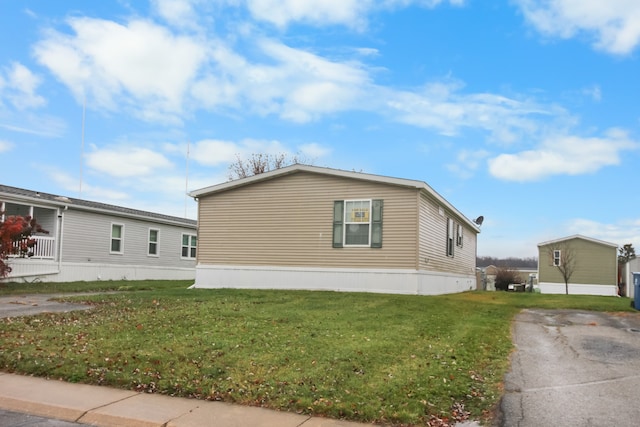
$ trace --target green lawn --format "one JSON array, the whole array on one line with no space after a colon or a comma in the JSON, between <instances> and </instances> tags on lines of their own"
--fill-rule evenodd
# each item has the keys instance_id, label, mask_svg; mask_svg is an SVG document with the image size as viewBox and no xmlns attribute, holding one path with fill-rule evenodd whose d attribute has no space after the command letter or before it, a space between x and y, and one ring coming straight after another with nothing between
<instances>
[{"instance_id":1,"label":"green lawn","mask_svg":"<svg viewBox=\"0 0 640 427\"><path fill-rule=\"evenodd\" d=\"M575 308L610 311L631 310L626 298L477 292L433 297L348 293L293 291L184 290L190 282L102 282L71 285L56 292L84 289L124 289L128 291L112 294L80 297L96 306L93 310L0 320L0 370L164 394L225 401L338 418L394 424L422 424L440 418L463 418L468 410L473 418L488 418L498 401L512 346L510 336L510 321L519 310L526 307ZM0 289L0 294L28 292L18 287L49 287L49 285L11 285Z\"/></svg>"}]
</instances>

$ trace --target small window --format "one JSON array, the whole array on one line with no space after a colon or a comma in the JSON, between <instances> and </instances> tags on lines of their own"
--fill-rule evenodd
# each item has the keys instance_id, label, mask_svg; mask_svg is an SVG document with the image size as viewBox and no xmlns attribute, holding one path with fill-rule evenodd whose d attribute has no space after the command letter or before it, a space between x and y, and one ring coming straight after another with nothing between
<instances>
[{"instance_id":1,"label":"small window","mask_svg":"<svg viewBox=\"0 0 640 427\"><path fill-rule=\"evenodd\" d=\"M350 200L342 201L334 201L333 230L333 247L363 247L382 248L382 214L383 200Z\"/></svg>"},{"instance_id":2,"label":"small window","mask_svg":"<svg viewBox=\"0 0 640 427\"><path fill-rule=\"evenodd\" d=\"M110 253L119 254L123 253L124 224L111 224L111 240Z\"/></svg>"},{"instance_id":3,"label":"small window","mask_svg":"<svg viewBox=\"0 0 640 427\"><path fill-rule=\"evenodd\" d=\"M446 255L449 256L453 256L454 254L454 223L452 219L451 218L447 218L447 225L446 248Z\"/></svg>"},{"instance_id":4,"label":"small window","mask_svg":"<svg viewBox=\"0 0 640 427\"><path fill-rule=\"evenodd\" d=\"M552 263L553 261L553 266L560 266L561 264L561 250L553 250L553 258Z\"/></svg>"},{"instance_id":5,"label":"small window","mask_svg":"<svg viewBox=\"0 0 640 427\"><path fill-rule=\"evenodd\" d=\"M457 227L456 240L456 244L458 247L462 247L463 245L463 229L462 225L458 224Z\"/></svg>"},{"instance_id":6,"label":"small window","mask_svg":"<svg viewBox=\"0 0 640 427\"><path fill-rule=\"evenodd\" d=\"M197 239L196 235L190 234L182 234L182 241L181 256L184 258L196 258L196 253Z\"/></svg>"},{"instance_id":7,"label":"small window","mask_svg":"<svg viewBox=\"0 0 640 427\"><path fill-rule=\"evenodd\" d=\"M159 256L159 246L158 248L159 240L159 230L157 229L149 229L148 242L148 255L151 256Z\"/></svg>"}]
</instances>

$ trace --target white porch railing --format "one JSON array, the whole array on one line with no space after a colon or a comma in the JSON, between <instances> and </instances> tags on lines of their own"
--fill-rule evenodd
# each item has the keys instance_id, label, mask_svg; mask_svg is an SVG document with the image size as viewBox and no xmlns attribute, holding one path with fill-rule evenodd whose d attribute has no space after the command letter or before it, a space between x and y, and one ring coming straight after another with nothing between
<instances>
[{"instance_id":1,"label":"white porch railing","mask_svg":"<svg viewBox=\"0 0 640 427\"><path fill-rule=\"evenodd\" d=\"M33 252L33 255L28 258L45 259L55 259L55 238L46 236L32 236L31 238L36 239L36 245L32 248L30 248L30 252ZM22 241L14 242L14 248L19 248ZM13 255L13 257L17 257L17 255Z\"/></svg>"}]
</instances>

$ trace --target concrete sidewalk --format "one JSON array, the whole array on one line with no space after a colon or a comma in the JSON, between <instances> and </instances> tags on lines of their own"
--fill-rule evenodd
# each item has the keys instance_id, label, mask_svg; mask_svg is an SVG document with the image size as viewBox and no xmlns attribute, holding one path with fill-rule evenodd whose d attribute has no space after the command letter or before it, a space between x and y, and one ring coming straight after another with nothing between
<instances>
[{"instance_id":1,"label":"concrete sidewalk","mask_svg":"<svg viewBox=\"0 0 640 427\"><path fill-rule=\"evenodd\" d=\"M360 427L366 424L343 421L231 404L142 393L99 386L76 384L0 372L0 409L97 426L130 427Z\"/></svg>"}]
</instances>

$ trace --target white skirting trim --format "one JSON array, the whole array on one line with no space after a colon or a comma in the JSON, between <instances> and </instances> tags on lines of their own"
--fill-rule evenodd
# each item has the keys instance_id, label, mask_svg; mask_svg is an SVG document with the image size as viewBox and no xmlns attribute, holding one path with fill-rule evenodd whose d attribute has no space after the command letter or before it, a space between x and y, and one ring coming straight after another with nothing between
<instances>
[{"instance_id":1,"label":"white skirting trim","mask_svg":"<svg viewBox=\"0 0 640 427\"><path fill-rule=\"evenodd\" d=\"M581 284L569 283L568 289L570 295L591 295L612 296L616 296L618 292L617 286L613 285L593 284ZM538 285L542 294L566 294L565 283L540 282Z\"/></svg>"},{"instance_id":2,"label":"white skirting trim","mask_svg":"<svg viewBox=\"0 0 640 427\"><path fill-rule=\"evenodd\" d=\"M402 294L432 295L461 292L476 289L476 274L462 275L425 271L390 269L353 269L274 267L203 265L197 265L195 288L277 289L316 290Z\"/></svg>"}]
</instances>

